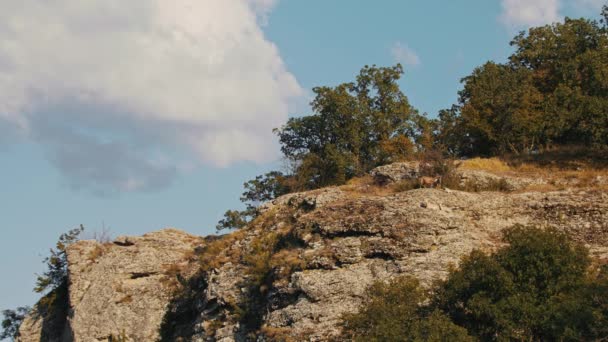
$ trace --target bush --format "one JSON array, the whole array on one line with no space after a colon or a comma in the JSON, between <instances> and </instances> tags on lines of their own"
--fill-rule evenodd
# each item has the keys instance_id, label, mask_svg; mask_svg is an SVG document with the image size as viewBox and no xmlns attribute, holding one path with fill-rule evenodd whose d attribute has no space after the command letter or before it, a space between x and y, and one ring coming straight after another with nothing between
<instances>
[{"instance_id":1,"label":"bush","mask_svg":"<svg viewBox=\"0 0 608 342\"><path fill-rule=\"evenodd\" d=\"M429 313L426 307L420 304L427 300L427 296L421 288L417 280L409 277L401 277L388 282L376 282L368 290L367 295L360 313L344 315L343 332L346 339L357 341L472 341L472 338L468 336L466 330L453 324L441 311L433 311Z\"/></svg>"},{"instance_id":2,"label":"bush","mask_svg":"<svg viewBox=\"0 0 608 342\"><path fill-rule=\"evenodd\" d=\"M608 293L598 278L588 277L587 271L591 263L587 251L581 246L571 241L565 234L552 229L546 230L516 226L505 231L504 238L510 245L489 256L477 250L463 260L459 269L451 272L447 280L438 287L434 300L435 307L443 311L457 324L466 328L471 334L488 341L500 339L515 340L559 340L570 339L583 340L600 338L600 323L606 321L605 303L594 302L594 296L607 297Z\"/></svg>"},{"instance_id":3,"label":"bush","mask_svg":"<svg viewBox=\"0 0 608 342\"><path fill-rule=\"evenodd\" d=\"M387 283L379 282L370 287L360 312L344 316L343 334L346 339L358 341L466 341L476 339L484 341L571 341L605 340L608 336L608 266L604 265L599 271L590 272L591 261L585 248L569 239L565 234L552 229L540 229L532 227L515 226L505 231L504 238L510 245L491 255L475 250L463 259L459 268L451 270L447 279L436 284L430 296L424 293L416 280L408 277L397 278Z\"/></svg>"},{"instance_id":4,"label":"bush","mask_svg":"<svg viewBox=\"0 0 608 342\"><path fill-rule=\"evenodd\" d=\"M256 215L255 211L251 211L245 210L246 211L231 210L227 210L224 214L224 218L220 220L216 226L216 230L219 231L226 229L239 229L245 227Z\"/></svg>"},{"instance_id":5,"label":"bush","mask_svg":"<svg viewBox=\"0 0 608 342\"><path fill-rule=\"evenodd\" d=\"M2 330L0 333L0 340L6 339L10 339L15 340L19 337L19 329L23 321L31 309L28 307L20 307L14 310L6 310L2 311L3 318L2 323Z\"/></svg>"}]
</instances>

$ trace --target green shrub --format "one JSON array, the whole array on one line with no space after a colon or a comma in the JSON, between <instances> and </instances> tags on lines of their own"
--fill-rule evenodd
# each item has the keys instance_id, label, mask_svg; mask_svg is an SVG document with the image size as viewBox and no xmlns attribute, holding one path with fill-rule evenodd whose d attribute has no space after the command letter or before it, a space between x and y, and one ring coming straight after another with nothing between
<instances>
[{"instance_id":1,"label":"green shrub","mask_svg":"<svg viewBox=\"0 0 608 342\"><path fill-rule=\"evenodd\" d=\"M571 241L565 234L552 229L545 230L520 226L516 226L505 231L504 238L510 245L489 256L477 250L464 258L459 269L452 271L448 279L439 286L434 299L435 307L443 311L457 324L466 328L472 334L483 340L584 340L600 338L605 331L600 323L606 323L605 298L608 294L607 288L600 278L589 276L587 271L591 262L585 248Z\"/></svg>"},{"instance_id":2,"label":"green shrub","mask_svg":"<svg viewBox=\"0 0 608 342\"><path fill-rule=\"evenodd\" d=\"M435 286L430 296L424 293L415 279L405 277L397 278L387 283L379 282L369 288L367 296L359 313L345 315L343 327L343 338L356 341L467 341L475 339L483 341L577 341L606 340L608 336L608 266L604 265L599 271L592 271L591 262L586 249L555 229L540 229L532 227L515 226L504 231L504 239L510 245L490 255L476 250L463 259L459 268L451 270L448 278Z\"/></svg>"},{"instance_id":3,"label":"green shrub","mask_svg":"<svg viewBox=\"0 0 608 342\"><path fill-rule=\"evenodd\" d=\"M466 330L453 324L447 316L439 311L428 312L427 308L420 304L427 300L427 296L420 286L417 280L409 277L399 277L387 283L379 281L373 284L369 289L360 313L345 315L343 326L344 338L356 341L472 341L472 338L468 336Z\"/></svg>"}]
</instances>

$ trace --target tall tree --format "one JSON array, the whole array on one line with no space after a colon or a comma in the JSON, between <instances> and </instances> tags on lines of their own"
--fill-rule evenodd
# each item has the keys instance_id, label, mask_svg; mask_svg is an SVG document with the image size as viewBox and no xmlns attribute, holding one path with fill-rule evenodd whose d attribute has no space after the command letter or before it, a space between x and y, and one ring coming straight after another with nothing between
<instances>
[{"instance_id":1,"label":"tall tree","mask_svg":"<svg viewBox=\"0 0 608 342\"><path fill-rule=\"evenodd\" d=\"M566 18L564 22L530 29L517 35L510 44L516 48L506 64L489 62L474 70L472 74L462 80L464 86L459 95L459 106L451 111L444 111L441 120L450 120L438 123L439 129L448 130L437 134L440 144L458 144L453 149L462 154L487 155L530 150L540 145L555 144L575 144L608 146L608 7L604 7L602 25L595 20Z\"/></svg>"},{"instance_id":2,"label":"tall tree","mask_svg":"<svg viewBox=\"0 0 608 342\"><path fill-rule=\"evenodd\" d=\"M532 71L533 85L545 96L544 107L544 123L547 136L558 143L608 144L608 33L595 20L566 18L564 23L530 29L527 34L521 32L511 43L517 50L510 58L510 64L517 68L522 68Z\"/></svg>"},{"instance_id":3,"label":"tall tree","mask_svg":"<svg viewBox=\"0 0 608 342\"><path fill-rule=\"evenodd\" d=\"M295 176L301 189L309 189L334 184L339 184L353 177L364 173L376 166L404 157L413 152L414 143L418 136L414 119L419 116L416 110L411 107L406 97L399 88L398 81L403 73L403 68L399 64L392 67L365 66L356 78L356 82L344 83L334 87L314 87L315 98L311 103L314 114L307 116L292 118L282 127L275 130L280 139L282 154L298 163Z\"/></svg>"},{"instance_id":4,"label":"tall tree","mask_svg":"<svg viewBox=\"0 0 608 342\"><path fill-rule=\"evenodd\" d=\"M488 62L463 80L465 84L464 89L460 92L461 112L464 128L469 133L465 138L477 153L487 155L498 152L503 153L509 151L517 152L530 148L542 138L542 107L543 95L532 85L532 74L527 70Z\"/></svg>"}]
</instances>

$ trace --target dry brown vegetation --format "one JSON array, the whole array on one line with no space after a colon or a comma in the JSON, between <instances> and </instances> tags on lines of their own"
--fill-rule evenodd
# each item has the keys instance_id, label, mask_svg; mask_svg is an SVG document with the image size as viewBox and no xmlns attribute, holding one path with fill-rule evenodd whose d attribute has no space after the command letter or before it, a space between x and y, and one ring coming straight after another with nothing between
<instances>
[{"instance_id":1,"label":"dry brown vegetation","mask_svg":"<svg viewBox=\"0 0 608 342\"><path fill-rule=\"evenodd\" d=\"M515 177L542 178L546 180L547 184L532 184L522 191L548 191L563 190L567 188L581 188L594 187L606 190L606 185L598 185L600 179L608 180L608 165L599 155L596 160L585 157L589 154L581 153L577 158L573 154L573 150L569 148L568 153L553 152L548 154L558 159L549 161L546 154L530 157L522 157L486 158L475 158L461 162L459 167L463 169L487 171L500 175Z\"/></svg>"},{"instance_id":2,"label":"dry brown vegetation","mask_svg":"<svg viewBox=\"0 0 608 342\"><path fill-rule=\"evenodd\" d=\"M296 341L290 334L292 329L286 328L280 328L264 326L260 330L260 334L264 336L268 341L279 342L294 342Z\"/></svg>"},{"instance_id":3,"label":"dry brown vegetation","mask_svg":"<svg viewBox=\"0 0 608 342\"><path fill-rule=\"evenodd\" d=\"M103 244L98 244L90 251L87 257L87 261L94 262L106 252L107 245Z\"/></svg>"},{"instance_id":4,"label":"dry brown vegetation","mask_svg":"<svg viewBox=\"0 0 608 342\"><path fill-rule=\"evenodd\" d=\"M442 187L469 192L492 191L510 192L506 179L501 179L490 181L482 187L475 182L471 181L462 184L460 178L455 171L460 170L484 171L500 176L508 177L539 178L546 181L542 184L532 184L517 192L528 191L534 191L543 192L561 190L569 188L589 188L608 189L608 151L601 152L573 147L551 150L535 155L523 155L486 158L475 158L464 160L454 160L444 159L435 155L421 156L421 163L428 166L421 170L421 174L433 176L439 174L443 175ZM354 198L365 196L387 196L391 194L416 189L420 187L416 179L404 180L385 186L377 184L370 175L351 179L344 185L340 189L349 193Z\"/></svg>"},{"instance_id":5,"label":"dry brown vegetation","mask_svg":"<svg viewBox=\"0 0 608 342\"><path fill-rule=\"evenodd\" d=\"M243 239L247 232L246 228L226 235L220 236L212 240L209 240L204 244L199 256L201 270L206 271L217 268L226 263L232 261L238 261L241 256L241 250L238 248L230 248L237 241Z\"/></svg>"}]
</instances>

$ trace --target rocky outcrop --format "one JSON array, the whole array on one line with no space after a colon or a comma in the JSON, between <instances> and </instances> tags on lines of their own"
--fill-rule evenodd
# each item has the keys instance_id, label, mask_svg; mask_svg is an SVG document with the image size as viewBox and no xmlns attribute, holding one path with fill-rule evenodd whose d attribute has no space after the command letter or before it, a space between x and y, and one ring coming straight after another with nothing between
<instances>
[{"instance_id":1,"label":"rocky outcrop","mask_svg":"<svg viewBox=\"0 0 608 342\"><path fill-rule=\"evenodd\" d=\"M491 190L512 191L521 190L531 185L547 184L546 180L538 177L534 178L510 175L505 173L499 175L489 172L481 170L472 170L459 168L459 163L455 162L450 176L457 179L457 186L462 189L481 190ZM402 181L415 180L422 176L426 173L427 176L434 176L430 170L434 168L429 164L416 161L407 161L381 166L373 169L370 173L376 183L380 185L386 185Z\"/></svg>"},{"instance_id":2,"label":"rocky outcrop","mask_svg":"<svg viewBox=\"0 0 608 342\"><path fill-rule=\"evenodd\" d=\"M176 270L185 266L195 247L202 244L202 239L174 229L167 229L137 237L120 237L113 242L104 244L91 240L81 241L70 246L68 250L69 274L69 296L68 300L69 312L66 329L70 331L69 335L65 334L57 341L107 341L125 336L134 341L156 341L159 335L159 329L168 304L172 298L175 286L174 279ZM53 317L30 317L22 327L20 341L41 341L40 336L45 319L54 319Z\"/></svg>"},{"instance_id":3,"label":"rocky outcrop","mask_svg":"<svg viewBox=\"0 0 608 342\"><path fill-rule=\"evenodd\" d=\"M323 341L339 334L341 315L357 310L367 287L375 281L405 274L415 276L427 285L446 276L449 266L458 264L461 257L474 249L490 251L502 245L501 231L516 224L552 227L568 232L576 239L587 245L594 257L608 260L608 192L592 188L545 192L468 192L445 189L418 189L407 191L369 191L360 187L336 187L283 196L263 206L261 215L245 229L222 237L197 238L176 230L167 230L134 238L121 238L108 246L89 241L79 242L70 248L69 328L75 341L100 341L118 333L134 341L152 341L157 339L193 341L298 340ZM403 166L383 169L387 179L398 180L414 172ZM468 177L480 177L476 172Z\"/></svg>"},{"instance_id":4,"label":"rocky outcrop","mask_svg":"<svg viewBox=\"0 0 608 342\"><path fill-rule=\"evenodd\" d=\"M374 169L370 172L370 174L378 184L384 185L401 181L402 180L415 179L421 176L420 162L414 161L408 162L400 162L381 166Z\"/></svg>"}]
</instances>

